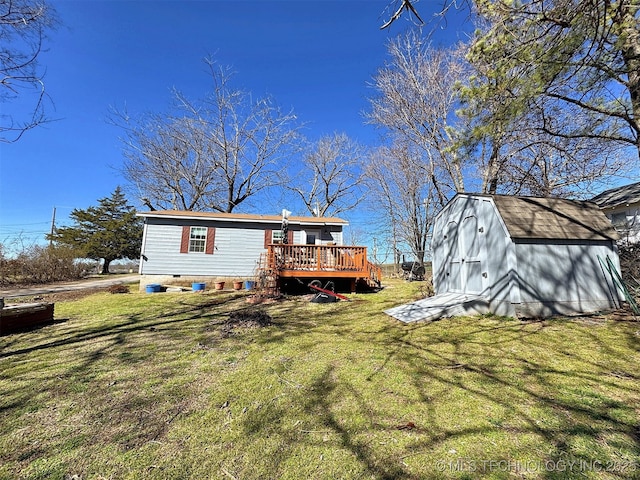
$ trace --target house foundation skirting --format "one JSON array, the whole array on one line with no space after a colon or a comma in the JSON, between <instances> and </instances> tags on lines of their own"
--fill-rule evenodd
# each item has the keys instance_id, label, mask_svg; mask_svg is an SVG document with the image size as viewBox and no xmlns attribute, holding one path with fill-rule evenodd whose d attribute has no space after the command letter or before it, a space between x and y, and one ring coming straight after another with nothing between
<instances>
[{"instance_id":1,"label":"house foundation skirting","mask_svg":"<svg viewBox=\"0 0 640 480\"><path fill-rule=\"evenodd\" d=\"M242 277L238 276L234 277L212 276L200 275L162 275L144 274L140 276L140 282L139 291L144 292L147 285L155 284L159 284L163 286L189 286L193 283L205 283L207 287L212 289L215 282L224 282L230 289L234 281L256 280L252 277Z\"/></svg>"}]
</instances>

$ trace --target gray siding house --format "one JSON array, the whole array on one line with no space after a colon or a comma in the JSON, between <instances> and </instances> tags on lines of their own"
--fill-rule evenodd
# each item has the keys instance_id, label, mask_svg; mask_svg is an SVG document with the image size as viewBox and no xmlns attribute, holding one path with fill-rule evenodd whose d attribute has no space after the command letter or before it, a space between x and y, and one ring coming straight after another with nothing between
<instances>
[{"instance_id":1,"label":"gray siding house","mask_svg":"<svg viewBox=\"0 0 640 480\"><path fill-rule=\"evenodd\" d=\"M619 261L615 242L618 236L611 223L594 203L561 199L488 195L458 194L438 215L434 225L432 249L434 286L436 294L453 293L478 295L487 301L487 311L506 316L544 317L559 314L577 314L615 308L619 306L620 296L609 275L601 264L608 256L619 272Z\"/></svg>"},{"instance_id":2,"label":"gray siding house","mask_svg":"<svg viewBox=\"0 0 640 480\"><path fill-rule=\"evenodd\" d=\"M635 183L611 189L605 191L590 200L597 204L611 221L619 233L622 239L629 243L636 243L640 242L640 182Z\"/></svg>"},{"instance_id":3,"label":"gray siding house","mask_svg":"<svg viewBox=\"0 0 640 480\"><path fill-rule=\"evenodd\" d=\"M138 213L144 220L144 227L139 272L143 277L140 283L163 282L169 279L206 279L210 277L235 278L249 278L254 276L261 254L265 252L268 244L282 243L282 217L275 215L262 215L164 210ZM287 243L309 245L343 245L343 227L349 223L337 218L291 216L288 220Z\"/></svg>"}]
</instances>

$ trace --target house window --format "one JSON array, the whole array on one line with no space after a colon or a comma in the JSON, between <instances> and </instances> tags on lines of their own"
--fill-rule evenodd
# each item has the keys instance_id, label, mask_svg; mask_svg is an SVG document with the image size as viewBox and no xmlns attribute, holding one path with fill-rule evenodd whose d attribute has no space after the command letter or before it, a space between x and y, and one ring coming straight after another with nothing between
<instances>
[{"instance_id":1,"label":"house window","mask_svg":"<svg viewBox=\"0 0 640 480\"><path fill-rule=\"evenodd\" d=\"M284 235L282 230L273 230L272 233L272 242L270 243L277 244L282 244L284 239Z\"/></svg>"},{"instance_id":2,"label":"house window","mask_svg":"<svg viewBox=\"0 0 640 480\"><path fill-rule=\"evenodd\" d=\"M196 252L205 252L207 232L207 227L191 227L190 231L189 244L189 253Z\"/></svg>"}]
</instances>

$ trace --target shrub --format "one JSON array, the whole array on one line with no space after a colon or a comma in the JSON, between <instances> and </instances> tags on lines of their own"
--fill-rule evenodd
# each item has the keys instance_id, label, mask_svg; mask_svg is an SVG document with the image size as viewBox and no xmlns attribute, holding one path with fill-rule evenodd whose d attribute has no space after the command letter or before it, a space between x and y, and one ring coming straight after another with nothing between
<instances>
[{"instance_id":1,"label":"shrub","mask_svg":"<svg viewBox=\"0 0 640 480\"><path fill-rule=\"evenodd\" d=\"M4 247L0 245L0 284L6 285L15 284L34 284L77 279L85 277L92 266L87 262L79 261L73 251L66 247L33 245L21 249L14 258L9 258Z\"/></svg>"}]
</instances>

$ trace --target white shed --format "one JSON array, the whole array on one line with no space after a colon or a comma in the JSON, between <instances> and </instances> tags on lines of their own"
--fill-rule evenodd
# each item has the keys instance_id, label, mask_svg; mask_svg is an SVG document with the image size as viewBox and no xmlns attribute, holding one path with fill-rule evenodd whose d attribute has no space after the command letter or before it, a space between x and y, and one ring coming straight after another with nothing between
<instances>
[{"instance_id":1,"label":"white shed","mask_svg":"<svg viewBox=\"0 0 640 480\"><path fill-rule=\"evenodd\" d=\"M616 308L620 305L620 295L606 266L609 261L619 272L619 262L615 241L619 238L611 223L594 203L563 199L471 194L457 194L436 217L433 230L432 253L433 280L436 296L408 306L399 307L386 312L406 322L464 313L487 313L515 317L545 317L560 314L580 314ZM446 298L444 312L428 307ZM452 309L453 304L462 305L462 309Z\"/></svg>"}]
</instances>

